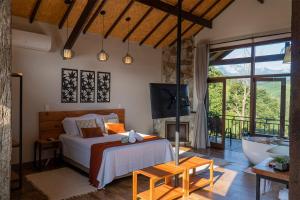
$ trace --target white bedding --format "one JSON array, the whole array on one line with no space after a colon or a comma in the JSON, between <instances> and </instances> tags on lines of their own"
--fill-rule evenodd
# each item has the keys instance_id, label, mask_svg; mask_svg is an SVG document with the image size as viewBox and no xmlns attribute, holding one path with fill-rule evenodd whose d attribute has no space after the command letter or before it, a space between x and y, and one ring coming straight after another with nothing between
<instances>
[{"instance_id":1,"label":"white bedding","mask_svg":"<svg viewBox=\"0 0 300 200\"><path fill-rule=\"evenodd\" d=\"M140 169L162 163L170 161L174 159L174 153L171 145L169 141L165 139L156 140L147 142L110 148L106 149L103 153L103 157L100 169L98 175L97 179L99 182L99 189L103 188L107 184L114 180L116 178L127 174L135 170ZM89 168L90 160L91 146L94 144L121 140L121 138L129 134L128 133L117 134L105 136L104 137L88 138L85 139L78 136L74 136L65 134L60 135L60 139L63 145L63 152L64 156L73 160L87 168Z\"/></svg>"}]
</instances>

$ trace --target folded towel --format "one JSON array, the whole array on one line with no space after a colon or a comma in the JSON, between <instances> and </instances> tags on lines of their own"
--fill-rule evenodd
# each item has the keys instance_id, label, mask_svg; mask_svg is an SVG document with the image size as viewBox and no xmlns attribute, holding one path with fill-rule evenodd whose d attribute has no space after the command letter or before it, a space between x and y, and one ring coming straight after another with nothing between
<instances>
[{"instance_id":1,"label":"folded towel","mask_svg":"<svg viewBox=\"0 0 300 200\"><path fill-rule=\"evenodd\" d=\"M135 133L135 137L137 141L143 141L144 140L143 136L139 133Z\"/></svg>"},{"instance_id":2,"label":"folded towel","mask_svg":"<svg viewBox=\"0 0 300 200\"><path fill-rule=\"evenodd\" d=\"M129 137L129 142L131 143L135 143L136 142L136 138L134 137Z\"/></svg>"},{"instance_id":3,"label":"folded towel","mask_svg":"<svg viewBox=\"0 0 300 200\"><path fill-rule=\"evenodd\" d=\"M135 131L134 130L130 130L132 131L129 131L129 136L128 134L129 138L129 142L131 143L135 143L136 141L135 135Z\"/></svg>"},{"instance_id":4,"label":"folded towel","mask_svg":"<svg viewBox=\"0 0 300 200\"><path fill-rule=\"evenodd\" d=\"M129 141L129 137L127 136L121 138L121 143L128 143Z\"/></svg>"}]
</instances>

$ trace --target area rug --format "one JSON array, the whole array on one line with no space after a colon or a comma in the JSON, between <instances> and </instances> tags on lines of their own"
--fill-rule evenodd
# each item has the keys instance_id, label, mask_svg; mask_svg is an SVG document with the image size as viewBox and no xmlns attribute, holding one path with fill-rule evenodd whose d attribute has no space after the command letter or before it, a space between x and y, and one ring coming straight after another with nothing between
<instances>
[{"instance_id":1,"label":"area rug","mask_svg":"<svg viewBox=\"0 0 300 200\"><path fill-rule=\"evenodd\" d=\"M88 178L69 168L64 167L66 168L62 168L43 172L31 174L26 176L27 180L31 182L35 187L47 196L49 200L59 200L81 195L96 191L97 189L89 184Z\"/></svg>"}]
</instances>

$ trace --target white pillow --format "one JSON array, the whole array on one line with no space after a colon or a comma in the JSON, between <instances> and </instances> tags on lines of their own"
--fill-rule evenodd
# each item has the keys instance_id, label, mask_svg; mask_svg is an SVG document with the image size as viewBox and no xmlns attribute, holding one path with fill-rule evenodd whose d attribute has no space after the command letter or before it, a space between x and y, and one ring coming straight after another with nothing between
<instances>
[{"instance_id":1,"label":"white pillow","mask_svg":"<svg viewBox=\"0 0 300 200\"><path fill-rule=\"evenodd\" d=\"M80 133L76 123L76 120L86 120L95 119L97 124L103 131L105 130L103 122L102 117L96 114L88 114L78 117L69 117L65 118L62 122L64 130L65 130L66 134L77 136L80 136Z\"/></svg>"},{"instance_id":2,"label":"white pillow","mask_svg":"<svg viewBox=\"0 0 300 200\"><path fill-rule=\"evenodd\" d=\"M87 114L79 117L69 117L65 118L62 122L64 130L65 130L66 134L77 136L80 136L80 133L76 123L76 120L85 120L96 119L96 123L98 127L100 127L104 134L106 131L104 123L108 122L113 123L119 123L119 119L117 114L116 113L112 113L108 115L91 114Z\"/></svg>"},{"instance_id":3,"label":"white pillow","mask_svg":"<svg viewBox=\"0 0 300 200\"><path fill-rule=\"evenodd\" d=\"M103 118L103 122L106 123L119 123L119 119L117 114L116 113L112 113L108 115L104 115L102 116Z\"/></svg>"}]
</instances>

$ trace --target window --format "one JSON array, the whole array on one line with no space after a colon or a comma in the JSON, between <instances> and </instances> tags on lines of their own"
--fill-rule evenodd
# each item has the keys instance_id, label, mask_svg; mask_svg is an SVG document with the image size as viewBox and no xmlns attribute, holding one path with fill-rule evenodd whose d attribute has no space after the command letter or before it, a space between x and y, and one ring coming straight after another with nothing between
<instances>
[{"instance_id":1,"label":"window","mask_svg":"<svg viewBox=\"0 0 300 200\"><path fill-rule=\"evenodd\" d=\"M241 76L250 75L251 67L251 47L244 47L246 48L242 48L232 49L211 53L210 58L209 77L218 77L237 76Z\"/></svg>"},{"instance_id":2,"label":"window","mask_svg":"<svg viewBox=\"0 0 300 200\"><path fill-rule=\"evenodd\" d=\"M250 75L251 65L250 63L242 63L240 64L236 64L220 65L210 66L209 73L209 77L222 77L239 76Z\"/></svg>"},{"instance_id":3,"label":"window","mask_svg":"<svg viewBox=\"0 0 300 200\"><path fill-rule=\"evenodd\" d=\"M279 61L261 62L259 62L255 63L255 73L256 75L279 74L289 74L291 69L291 65L289 64L283 63L283 61L281 60Z\"/></svg>"},{"instance_id":4,"label":"window","mask_svg":"<svg viewBox=\"0 0 300 200\"><path fill-rule=\"evenodd\" d=\"M285 49L290 44L289 40L278 42L262 43L252 44L248 46L235 48L230 47L210 51L210 57L208 87L210 96L219 95L224 97L214 98L208 102L211 108L218 106L221 113L217 114L224 117L225 126L223 136L240 139L243 132L251 132L255 134L262 134L288 137L289 133L289 116L290 94L290 75L291 67L290 63L284 63L283 59L285 55ZM212 89L213 84L221 82L225 85L226 91L222 93L212 94L217 92ZM226 107L223 111L219 108L221 104L221 100L225 102Z\"/></svg>"},{"instance_id":5,"label":"window","mask_svg":"<svg viewBox=\"0 0 300 200\"><path fill-rule=\"evenodd\" d=\"M264 45L260 45L255 47L255 56L262 56L278 54L284 54L285 48L285 42L280 42L282 43L277 43Z\"/></svg>"}]
</instances>

